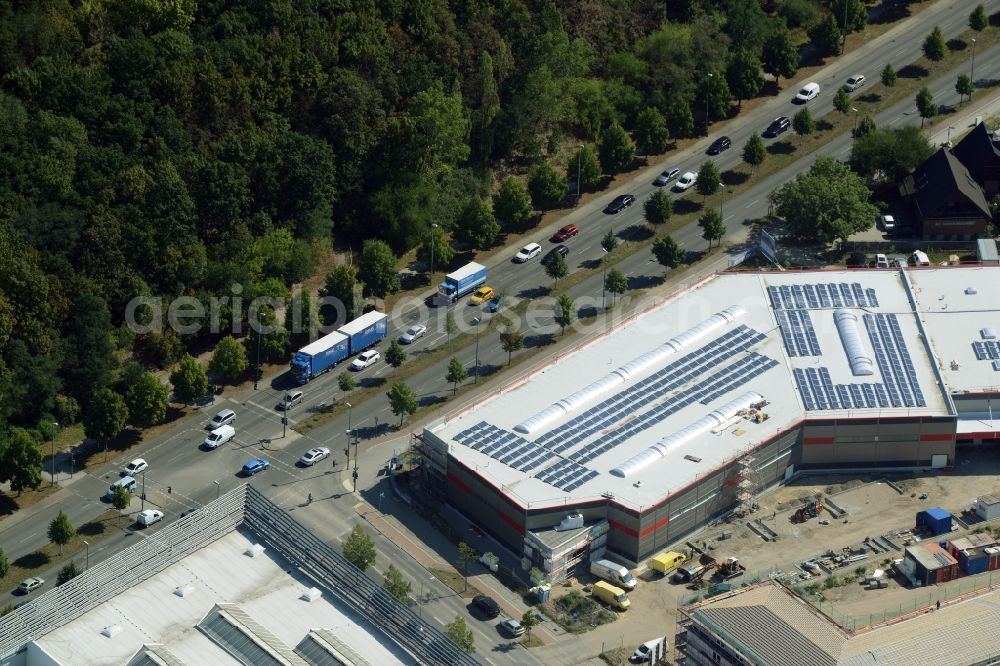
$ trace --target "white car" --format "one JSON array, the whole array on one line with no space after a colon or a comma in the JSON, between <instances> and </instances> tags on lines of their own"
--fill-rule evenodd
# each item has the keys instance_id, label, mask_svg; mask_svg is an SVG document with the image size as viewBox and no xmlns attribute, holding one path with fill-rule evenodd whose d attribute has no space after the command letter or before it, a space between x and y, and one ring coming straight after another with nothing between
<instances>
[{"instance_id":1,"label":"white car","mask_svg":"<svg viewBox=\"0 0 1000 666\"><path fill-rule=\"evenodd\" d=\"M888 232L894 230L896 226L894 216L890 215L880 215L880 221L882 226L884 230Z\"/></svg>"},{"instance_id":2,"label":"white car","mask_svg":"<svg viewBox=\"0 0 1000 666\"><path fill-rule=\"evenodd\" d=\"M518 252L514 258L514 261L518 263L524 263L537 256L541 253L541 246L537 243L530 243L525 246Z\"/></svg>"},{"instance_id":3,"label":"white car","mask_svg":"<svg viewBox=\"0 0 1000 666\"><path fill-rule=\"evenodd\" d=\"M380 354L378 351L370 350L361 353L358 357L354 359L350 366L352 370L360 371L376 363L380 358Z\"/></svg>"},{"instance_id":4,"label":"white car","mask_svg":"<svg viewBox=\"0 0 1000 666\"><path fill-rule=\"evenodd\" d=\"M794 98L797 103L805 103L815 98L820 93L820 85L814 82L809 82L803 86Z\"/></svg>"},{"instance_id":5,"label":"white car","mask_svg":"<svg viewBox=\"0 0 1000 666\"><path fill-rule=\"evenodd\" d=\"M299 463L304 466L311 466L320 461L330 456L330 449L325 447L316 447L309 450L299 458Z\"/></svg>"},{"instance_id":6,"label":"white car","mask_svg":"<svg viewBox=\"0 0 1000 666\"><path fill-rule=\"evenodd\" d=\"M399 341L402 344L410 344L425 334L427 329L425 325L420 324L416 324L411 326L400 336Z\"/></svg>"},{"instance_id":7,"label":"white car","mask_svg":"<svg viewBox=\"0 0 1000 666\"><path fill-rule=\"evenodd\" d=\"M145 510L140 512L137 517L137 521L139 525L146 527L162 520L164 515L162 511L150 509L151 510Z\"/></svg>"},{"instance_id":8,"label":"white car","mask_svg":"<svg viewBox=\"0 0 1000 666\"><path fill-rule=\"evenodd\" d=\"M131 461L121 472L121 476L134 476L147 470L149 466L147 462L143 459L139 458Z\"/></svg>"},{"instance_id":9,"label":"white car","mask_svg":"<svg viewBox=\"0 0 1000 666\"><path fill-rule=\"evenodd\" d=\"M675 191L685 191L691 188L697 182L697 173L693 172L686 172L676 183L674 187Z\"/></svg>"}]
</instances>

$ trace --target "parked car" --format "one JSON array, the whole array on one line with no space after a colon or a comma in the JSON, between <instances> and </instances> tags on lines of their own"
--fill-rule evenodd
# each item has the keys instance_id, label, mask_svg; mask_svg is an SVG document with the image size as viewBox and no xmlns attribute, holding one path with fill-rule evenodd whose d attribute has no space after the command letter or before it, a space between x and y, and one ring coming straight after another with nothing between
<instances>
[{"instance_id":1,"label":"parked car","mask_svg":"<svg viewBox=\"0 0 1000 666\"><path fill-rule=\"evenodd\" d=\"M219 412L211 419L207 425L207 430L214 430L224 425L229 425L235 421L236 415L234 411L230 409L224 409Z\"/></svg>"},{"instance_id":2,"label":"parked car","mask_svg":"<svg viewBox=\"0 0 1000 666\"><path fill-rule=\"evenodd\" d=\"M557 255L565 258L569 252L569 248L564 245L557 245L546 254L541 261L543 265L547 265L553 261Z\"/></svg>"},{"instance_id":3,"label":"parked car","mask_svg":"<svg viewBox=\"0 0 1000 666\"><path fill-rule=\"evenodd\" d=\"M804 85L796 95L794 99L795 102L804 104L818 96L820 89L820 85L814 82L809 82Z\"/></svg>"},{"instance_id":4,"label":"parked car","mask_svg":"<svg viewBox=\"0 0 1000 666\"><path fill-rule=\"evenodd\" d=\"M358 371L363 370L377 362L380 358L380 352L373 350L369 350L364 352L363 352L351 363L350 368L353 370Z\"/></svg>"},{"instance_id":5,"label":"parked car","mask_svg":"<svg viewBox=\"0 0 1000 666\"><path fill-rule=\"evenodd\" d=\"M886 232L890 232L896 229L896 222L893 215L881 215L879 219L880 223L882 227Z\"/></svg>"},{"instance_id":6,"label":"parked car","mask_svg":"<svg viewBox=\"0 0 1000 666\"><path fill-rule=\"evenodd\" d=\"M479 305L493 298L495 293L492 287L484 285L477 289L470 298L469 305Z\"/></svg>"},{"instance_id":7,"label":"parked car","mask_svg":"<svg viewBox=\"0 0 1000 666\"><path fill-rule=\"evenodd\" d=\"M131 461L126 466L121 472L121 476L134 476L147 470L149 466L147 462L143 459L139 458Z\"/></svg>"},{"instance_id":8,"label":"parked car","mask_svg":"<svg viewBox=\"0 0 1000 666\"><path fill-rule=\"evenodd\" d=\"M137 523L143 527L147 527L163 519L164 515L162 511L151 509L140 512L137 517Z\"/></svg>"},{"instance_id":9,"label":"parked car","mask_svg":"<svg viewBox=\"0 0 1000 666\"><path fill-rule=\"evenodd\" d=\"M488 307L489 312L494 313L498 312L500 310L502 303L502 298L500 295L496 295L493 299L490 300L487 307Z\"/></svg>"},{"instance_id":10,"label":"parked car","mask_svg":"<svg viewBox=\"0 0 1000 666\"><path fill-rule=\"evenodd\" d=\"M421 324L416 324L411 326L400 336L399 341L402 344L411 344L426 333L426 326Z\"/></svg>"},{"instance_id":11,"label":"parked car","mask_svg":"<svg viewBox=\"0 0 1000 666\"><path fill-rule=\"evenodd\" d=\"M693 172L687 172L674 184L674 189L677 191L685 191L691 188L697 182L697 173Z\"/></svg>"},{"instance_id":12,"label":"parked car","mask_svg":"<svg viewBox=\"0 0 1000 666\"><path fill-rule=\"evenodd\" d=\"M878 268L889 268L889 262L887 256L884 254L880 253L876 254L875 265Z\"/></svg>"},{"instance_id":13,"label":"parked car","mask_svg":"<svg viewBox=\"0 0 1000 666\"><path fill-rule=\"evenodd\" d=\"M539 255L541 251L541 246L536 243L530 243L525 246L515 255L514 260L517 263L524 263Z\"/></svg>"},{"instance_id":14,"label":"parked car","mask_svg":"<svg viewBox=\"0 0 1000 666\"><path fill-rule=\"evenodd\" d=\"M326 447L314 447L309 450L300 457L299 462L302 466L311 466L318 462L327 458L330 456L330 449Z\"/></svg>"},{"instance_id":15,"label":"parked car","mask_svg":"<svg viewBox=\"0 0 1000 666\"><path fill-rule=\"evenodd\" d=\"M605 212L611 214L617 214L634 203L635 199L634 195L627 194L625 195L619 195L606 207Z\"/></svg>"},{"instance_id":16,"label":"parked car","mask_svg":"<svg viewBox=\"0 0 1000 666\"><path fill-rule=\"evenodd\" d=\"M790 127L790 118L782 116L773 120L765 130L762 135L767 138L774 138L788 130Z\"/></svg>"},{"instance_id":17,"label":"parked car","mask_svg":"<svg viewBox=\"0 0 1000 666\"><path fill-rule=\"evenodd\" d=\"M286 392L283 400L278 405L278 409L281 410L289 409L294 405L302 403L304 396L302 391L298 390Z\"/></svg>"},{"instance_id":18,"label":"parked car","mask_svg":"<svg viewBox=\"0 0 1000 666\"><path fill-rule=\"evenodd\" d=\"M18 593L24 595L34 591L44 585L45 579L38 577L32 577L23 581L19 584L17 589Z\"/></svg>"},{"instance_id":19,"label":"parked car","mask_svg":"<svg viewBox=\"0 0 1000 666\"><path fill-rule=\"evenodd\" d=\"M715 140L710 146L706 152L710 155L717 155L731 147L731 141L729 137L724 136Z\"/></svg>"},{"instance_id":20,"label":"parked car","mask_svg":"<svg viewBox=\"0 0 1000 666\"><path fill-rule=\"evenodd\" d=\"M679 168L672 167L665 170L654 180L653 184L656 186L664 186L673 180L676 179L680 172Z\"/></svg>"},{"instance_id":21,"label":"parked car","mask_svg":"<svg viewBox=\"0 0 1000 666\"><path fill-rule=\"evenodd\" d=\"M269 469L270 463L268 459L257 459L255 458L246 463L242 468L243 475L249 477L254 475L262 471Z\"/></svg>"},{"instance_id":22,"label":"parked car","mask_svg":"<svg viewBox=\"0 0 1000 666\"><path fill-rule=\"evenodd\" d=\"M579 234L579 228L574 224L569 224L564 226L556 232L552 238L553 242L562 242Z\"/></svg>"},{"instance_id":23,"label":"parked car","mask_svg":"<svg viewBox=\"0 0 1000 666\"><path fill-rule=\"evenodd\" d=\"M865 82L865 76L862 74L855 74L848 78L843 87L846 92L852 92L863 86Z\"/></svg>"},{"instance_id":24,"label":"parked car","mask_svg":"<svg viewBox=\"0 0 1000 666\"><path fill-rule=\"evenodd\" d=\"M513 638L522 636L525 632L525 628L516 620L508 618L502 621L500 625L501 630L509 636Z\"/></svg>"},{"instance_id":25,"label":"parked car","mask_svg":"<svg viewBox=\"0 0 1000 666\"><path fill-rule=\"evenodd\" d=\"M495 600L488 596L484 595L476 595L472 601L472 605L489 618L494 618L499 616L501 610L499 605Z\"/></svg>"}]
</instances>

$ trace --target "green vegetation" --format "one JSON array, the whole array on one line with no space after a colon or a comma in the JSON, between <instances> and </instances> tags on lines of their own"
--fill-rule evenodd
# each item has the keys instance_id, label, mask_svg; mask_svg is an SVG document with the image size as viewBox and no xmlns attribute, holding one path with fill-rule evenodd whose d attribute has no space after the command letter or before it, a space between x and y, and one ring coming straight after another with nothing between
<instances>
[{"instance_id":1,"label":"green vegetation","mask_svg":"<svg viewBox=\"0 0 1000 666\"><path fill-rule=\"evenodd\" d=\"M374 543L371 538L360 525L355 525L352 529L351 534L346 538L342 544L342 554L353 565L363 572L375 562L376 554Z\"/></svg>"}]
</instances>

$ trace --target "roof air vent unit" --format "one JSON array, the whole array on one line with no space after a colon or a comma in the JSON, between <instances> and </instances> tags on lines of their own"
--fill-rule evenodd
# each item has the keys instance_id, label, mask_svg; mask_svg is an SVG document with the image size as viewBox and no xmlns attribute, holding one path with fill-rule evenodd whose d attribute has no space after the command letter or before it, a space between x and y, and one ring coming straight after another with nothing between
<instances>
[{"instance_id":1,"label":"roof air vent unit","mask_svg":"<svg viewBox=\"0 0 1000 666\"><path fill-rule=\"evenodd\" d=\"M195 588L189 585L181 586L176 587L173 593L177 596L182 598L188 596L194 592Z\"/></svg>"},{"instance_id":2,"label":"roof air vent unit","mask_svg":"<svg viewBox=\"0 0 1000 666\"><path fill-rule=\"evenodd\" d=\"M584 520L581 513L571 513L563 518L559 525L554 528L555 531L565 531L582 528L584 525Z\"/></svg>"},{"instance_id":3,"label":"roof air vent unit","mask_svg":"<svg viewBox=\"0 0 1000 666\"><path fill-rule=\"evenodd\" d=\"M996 329L992 327L985 327L981 329L980 333L983 339L991 340L997 337Z\"/></svg>"},{"instance_id":4,"label":"roof air vent unit","mask_svg":"<svg viewBox=\"0 0 1000 666\"><path fill-rule=\"evenodd\" d=\"M253 544L252 546L248 547L244 554L252 558L261 555L265 551L264 547L259 544Z\"/></svg>"},{"instance_id":5,"label":"roof air vent unit","mask_svg":"<svg viewBox=\"0 0 1000 666\"><path fill-rule=\"evenodd\" d=\"M974 295L978 293L978 291L976 287L967 287L964 292L967 295Z\"/></svg>"},{"instance_id":6,"label":"roof air vent unit","mask_svg":"<svg viewBox=\"0 0 1000 666\"><path fill-rule=\"evenodd\" d=\"M118 625L110 625L103 628L101 632L102 635L108 638L112 638L117 635L123 631L122 627Z\"/></svg>"},{"instance_id":7,"label":"roof air vent unit","mask_svg":"<svg viewBox=\"0 0 1000 666\"><path fill-rule=\"evenodd\" d=\"M305 601L312 602L317 600L321 598L322 593L319 589L315 587L311 587L303 592L300 598Z\"/></svg>"},{"instance_id":8,"label":"roof air vent unit","mask_svg":"<svg viewBox=\"0 0 1000 666\"><path fill-rule=\"evenodd\" d=\"M852 373L857 376L869 376L874 374L874 366L870 357L865 352L859 329L856 315L845 309L836 309L834 313L834 317L842 343L851 366Z\"/></svg>"},{"instance_id":9,"label":"roof air vent unit","mask_svg":"<svg viewBox=\"0 0 1000 666\"><path fill-rule=\"evenodd\" d=\"M994 371L1000 371L1000 359L996 359L998 360L993 360L992 365Z\"/></svg>"}]
</instances>

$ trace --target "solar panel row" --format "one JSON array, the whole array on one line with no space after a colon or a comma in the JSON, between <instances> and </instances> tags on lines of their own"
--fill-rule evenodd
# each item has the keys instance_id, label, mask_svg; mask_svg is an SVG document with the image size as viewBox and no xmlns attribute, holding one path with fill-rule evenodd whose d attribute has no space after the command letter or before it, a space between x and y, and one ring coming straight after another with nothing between
<instances>
[{"instance_id":1,"label":"solar panel row","mask_svg":"<svg viewBox=\"0 0 1000 666\"><path fill-rule=\"evenodd\" d=\"M822 354L817 335L813 326L809 311L805 309L776 310L776 316L784 343L789 356L818 356Z\"/></svg>"},{"instance_id":2,"label":"solar panel row","mask_svg":"<svg viewBox=\"0 0 1000 666\"><path fill-rule=\"evenodd\" d=\"M879 307L875 289L862 287L860 283L849 283L830 284L822 283L816 284L771 286L767 288L773 309L778 310L808 309L851 307Z\"/></svg>"},{"instance_id":3,"label":"solar panel row","mask_svg":"<svg viewBox=\"0 0 1000 666\"><path fill-rule=\"evenodd\" d=\"M1000 359L1000 343L991 339L986 341L974 341L972 344L977 360L991 360Z\"/></svg>"},{"instance_id":4,"label":"solar panel row","mask_svg":"<svg viewBox=\"0 0 1000 666\"><path fill-rule=\"evenodd\" d=\"M569 460L564 459L551 466L535 475L535 477L566 492L571 492L591 479L597 476L597 472Z\"/></svg>"},{"instance_id":5,"label":"solar panel row","mask_svg":"<svg viewBox=\"0 0 1000 666\"><path fill-rule=\"evenodd\" d=\"M454 436L455 440L516 469L527 472L540 466L555 456L552 452L509 431L498 428L484 421L478 423Z\"/></svg>"}]
</instances>

